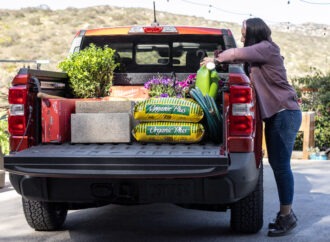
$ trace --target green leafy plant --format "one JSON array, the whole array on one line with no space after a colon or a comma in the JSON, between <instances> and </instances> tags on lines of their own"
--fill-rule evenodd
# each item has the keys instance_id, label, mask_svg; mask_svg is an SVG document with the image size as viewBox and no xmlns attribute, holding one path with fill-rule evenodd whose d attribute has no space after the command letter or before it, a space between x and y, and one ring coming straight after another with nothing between
<instances>
[{"instance_id":1,"label":"green leafy plant","mask_svg":"<svg viewBox=\"0 0 330 242\"><path fill-rule=\"evenodd\" d=\"M70 79L69 83L75 97L82 98L101 97L108 96L110 88L112 84L113 74L115 69L119 64L115 61L116 54L115 50L112 49L105 45L104 48L98 47L92 44L85 49L78 52L74 53L64 60L58 64L60 68L67 73Z\"/></svg>"},{"instance_id":2,"label":"green leafy plant","mask_svg":"<svg viewBox=\"0 0 330 242\"><path fill-rule=\"evenodd\" d=\"M2 154L9 154L9 137L8 128L7 115L3 115L0 119L0 145Z\"/></svg>"},{"instance_id":3,"label":"green leafy plant","mask_svg":"<svg viewBox=\"0 0 330 242\"><path fill-rule=\"evenodd\" d=\"M320 149L317 147L309 147L308 149L308 153L313 154L319 154L320 153Z\"/></svg>"},{"instance_id":4,"label":"green leafy plant","mask_svg":"<svg viewBox=\"0 0 330 242\"><path fill-rule=\"evenodd\" d=\"M330 146L330 73L324 75L315 68L311 68L311 74L301 78L297 78L293 79L293 84L297 91L299 96L302 101L302 106L301 104L302 111L313 111L316 113L315 118L315 128L314 132L315 136L315 146L321 148L319 149L324 150Z\"/></svg>"}]
</instances>

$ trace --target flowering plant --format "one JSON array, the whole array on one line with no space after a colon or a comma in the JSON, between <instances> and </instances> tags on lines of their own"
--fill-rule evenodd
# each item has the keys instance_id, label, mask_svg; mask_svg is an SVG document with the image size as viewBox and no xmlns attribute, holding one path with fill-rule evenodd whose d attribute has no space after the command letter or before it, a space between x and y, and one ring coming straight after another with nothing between
<instances>
[{"instance_id":1,"label":"flowering plant","mask_svg":"<svg viewBox=\"0 0 330 242\"><path fill-rule=\"evenodd\" d=\"M181 81L177 81L176 84L176 90L177 94L181 97L186 97L188 96L191 89L195 87L196 78L196 74L190 74L187 78Z\"/></svg>"},{"instance_id":2,"label":"flowering plant","mask_svg":"<svg viewBox=\"0 0 330 242\"><path fill-rule=\"evenodd\" d=\"M176 97L180 98L183 97L187 97L189 94L190 89L194 87L196 78L196 74L191 74L185 79L181 81L177 80L174 78L163 77L161 76L155 77L151 79L144 84L144 87L149 90L149 96L152 97Z\"/></svg>"}]
</instances>

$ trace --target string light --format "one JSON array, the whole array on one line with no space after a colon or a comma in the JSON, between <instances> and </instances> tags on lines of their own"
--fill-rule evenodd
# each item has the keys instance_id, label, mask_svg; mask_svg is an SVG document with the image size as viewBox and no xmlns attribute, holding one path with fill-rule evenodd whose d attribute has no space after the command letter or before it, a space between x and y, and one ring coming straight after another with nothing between
<instances>
[{"instance_id":1,"label":"string light","mask_svg":"<svg viewBox=\"0 0 330 242\"><path fill-rule=\"evenodd\" d=\"M323 5L330 5L330 2L313 2L304 0L300 0L300 2L307 3L308 4Z\"/></svg>"},{"instance_id":2,"label":"string light","mask_svg":"<svg viewBox=\"0 0 330 242\"><path fill-rule=\"evenodd\" d=\"M208 9L208 13L211 14L212 10L212 9L230 14L244 16L253 17L254 15L250 13L235 12L231 11L221 8L214 6L210 4L197 2L196 1L186 0L181 0L181 1L189 4L198 6L205 7ZM330 4L330 2L314 2L303 0L298 0L304 3L311 4L319 4L325 5ZM282 22L275 21L264 19L266 21L270 23L276 24L280 24L284 22ZM291 24L290 22L285 22L287 26L287 30L290 30ZM324 36L328 35L327 34L327 28L325 27L322 29L324 30L323 35ZM288 5L291 4L291 0L288 0L287 3ZM166 1L169 2L169 0Z\"/></svg>"},{"instance_id":3,"label":"string light","mask_svg":"<svg viewBox=\"0 0 330 242\"><path fill-rule=\"evenodd\" d=\"M304 0L300 0L300 2L307 3L307 4L322 5L329 5L330 3L330 2L313 2ZM288 0L287 4L290 4L290 0Z\"/></svg>"},{"instance_id":4,"label":"string light","mask_svg":"<svg viewBox=\"0 0 330 242\"><path fill-rule=\"evenodd\" d=\"M217 7L214 6L210 4L201 3L193 1L187 0L181 0L184 2L195 5L199 6L208 7L209 9L209 13L211 12L211 8L212 8L219 11L235 15L238 15L251 16L251 14L235 12L227 10Z\"/></svg>"}]
</instances>

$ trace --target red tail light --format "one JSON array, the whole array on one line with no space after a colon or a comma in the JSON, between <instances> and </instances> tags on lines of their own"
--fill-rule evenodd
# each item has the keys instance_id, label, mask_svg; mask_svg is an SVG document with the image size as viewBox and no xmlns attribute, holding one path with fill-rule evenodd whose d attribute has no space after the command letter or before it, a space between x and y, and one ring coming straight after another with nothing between
<instances>
[{"instance_id":1,"label":"red tail light","mask_svg":"<svg viewBox=\"0 0 330 242\"><path fill-rule=\"evenodd\" d=\"M254 113L252 109L253 107L253 102L252 90L250 86L231 85L230 90L230 98L229 98L231 106L229 118L229 136L248 136L252 135L253 131L253 121Z\"/></svg>"},{"instance_id":2,"label":"red tail light","mask_svg":"<svg viewBox=\"0 0 330 242\"><path fill-rule=\"evenodd\" d=\"M231 86L230 89L230 103L251 103L252 101L252 89L248 86L241 86L235 85L237 86Z\"/></svg>"},{"instance_id":3,"label":"red tail light","mask_svg":"<svg viewBox=\"0 0 330 242\"><path fill-rule=\"evenodd\" d=\"M229 115L228 122L229 120L228 131L228 148L229 152L252 152L254 148L255 122L255 110L253 92L248 80L245 75L240 75L236 74L230 77L231 83L229 91Z\"/></svg>"},{"instance_id":4,"label":"red tail light","mask_svg":"<svg viewBox=\"0 0 330 242\"><path fill-rule=\"evenodd\" d=\"M8 119L8 129L10 134L13 135L24 135L25 130L26 126L26 121L25 116L9 116Z\"/></svg>"},{"instance_id":5,"label":"red tail light","mask_svg":"<svg viewBox=\"0 0 330 242\"><path fill-rule=\"evenodd\" d=\"M230 135L233 136L248 136L252 134L253 130L253 117L251 116L231 116L230 119Z\"/></svg>"},{"instance_id":6,"label":"red tail light","mask_svg":"<svg viewBox=\"0 0 330 242\"><path fill-rule=\"evenodd\" d=\"M14 86L9 89L8 100L9 104L24 104L26 100L27 94L27 90L25 85L22 85L18 86Z\"/></svg>"},{"instance_id":7,"label":"red tail light","mask_svg":"<svg viewBox=\"0 0 330 242\"><path fill-rule=\"evenodd\" d=\"M19 85L17 86L12 86L9 90L9 96L8 94L9 107L8 126L9 134L17 136L24 135L25 132L27 119L26 118L26 107L27 93L27 89L25 85Z\"/></svg>"},{"instance_id":8,"label":"red tail light","mask_svg":"<svg viewBox=\"0 0 330 242\"><path fill-rule=\"evenodd\" d=\"M20 74L16 75L12 82L12 84L13 86L18 85L26 85L28 82L28 75L26 74Z\"/></svg>"}]
</instances>

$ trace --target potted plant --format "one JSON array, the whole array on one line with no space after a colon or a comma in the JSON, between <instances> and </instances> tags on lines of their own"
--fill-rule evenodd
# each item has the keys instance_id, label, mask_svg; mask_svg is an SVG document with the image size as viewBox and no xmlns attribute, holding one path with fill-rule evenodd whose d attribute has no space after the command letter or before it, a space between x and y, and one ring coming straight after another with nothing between
<instances>
[{"instance_id":1,"label":"potted plant","mask_svg":"<svg viewBox=\"0 0 330 242\"><path fill-rule=\"evenodd\" d=\"M59 64L59 68L66 72L70 78L69 83L75 97L80 98L98 98L108 96L112 82L114 71L119 64L115 61L116 51L106 46L102 48L91 44L90 46L78 52L74 53L61 62Z\"/></svg>"},{"instance_id":2,"label":"potted plant","mask_svg":"<svg viewBox=\"0 0 330 242\"><path fill-rule=\"evenodd\" d=\"M189 96L189 92L195 85L196 78L196 74L191 74L187 76L187 78L181 81L178 80L177 81L175 77L168 78L170 77L162 76L160 75L149 80L144 84L144 86L148 91L150 97L172 97L185 98Z\"/></svg>"}]
</instances>

